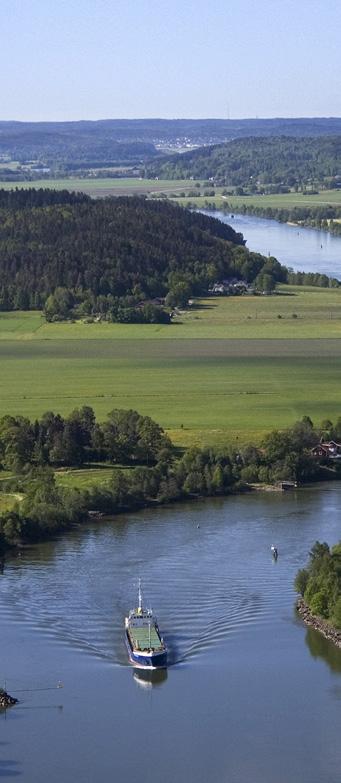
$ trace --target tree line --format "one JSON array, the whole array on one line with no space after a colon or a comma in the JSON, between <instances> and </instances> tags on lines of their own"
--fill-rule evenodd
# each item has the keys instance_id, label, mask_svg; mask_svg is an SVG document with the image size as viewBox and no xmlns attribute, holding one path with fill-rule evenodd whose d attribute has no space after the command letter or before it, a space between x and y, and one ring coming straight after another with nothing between
<instances>
[{"instance_id":1,"label":"tree line","mask_svg":"<svg viewBox=\"0 0 341 783\"><path fill-rule=\"evenodd\" d=\"M0 420L0 469L9 470L19 473L31 465L40 466L81 466L87 463L102 461L113 463L135 464L140 462L151 464L157 461L158 455L172 450L171 442L160 426L147 416L143 416L132 410L113 409L103 423L98 423L93 410L89 405L73 411L66 418L52 412L46 412L40 419L33 422L22 416L5 415Z\"/></svg>"}]
</instances>

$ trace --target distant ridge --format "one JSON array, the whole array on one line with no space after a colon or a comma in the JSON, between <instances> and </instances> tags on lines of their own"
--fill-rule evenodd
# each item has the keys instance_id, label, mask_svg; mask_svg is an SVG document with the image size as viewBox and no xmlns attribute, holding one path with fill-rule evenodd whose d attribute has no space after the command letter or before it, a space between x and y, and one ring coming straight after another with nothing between
<instances>
[{"instance_id":1,"label":"distant ridge","mask_svg":"<svg viewBox=\"0 0 341 783\"><path fill-rule=\"evenodd\" d=\"M269 118L229 119L218 118L196 119L170 119L154 118L85 120L62 122L40 122L0 121L0 153L2 152L1 145L1 135L12 133L20 134L24 138L27 132L40 134L44 133L81 134L85 133L96 134L109 133L114 141L144 141L153 143L156 134L160 140L173 140L178 136L191 136L194 142L196 138L208 141L215 137L217 142L247 136L282 135L305 136L333 135L341 133L341 117L328 117L306 118Z\"/></svg>"}]
</instances>

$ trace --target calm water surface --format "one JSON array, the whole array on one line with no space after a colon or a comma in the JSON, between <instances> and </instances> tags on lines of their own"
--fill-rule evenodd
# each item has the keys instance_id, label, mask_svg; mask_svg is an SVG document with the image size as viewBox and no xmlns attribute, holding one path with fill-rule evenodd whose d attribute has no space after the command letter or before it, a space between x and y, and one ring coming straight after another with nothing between
<instances>
[{"instance_id":1,"label":"calm water surface","mask_svg":"<svg viewBox=\"0 0 341 783\"><path fill-rule=\"evenodd\" d=\"M341 653L295 617L293 579L316 538L333 543L341 538L340 519L341 485L284 494L260 494L175 506L92 525L54 542L33 547L19 559L8 561L0 578L1 653L0 680L5 680L9 691L20 698L20 705L0 715L0 779L20 778L27 783L57 783L124 781L131 783L297 783L339 783L341 766L340 722L341 716ZM142 575L146 596L153 604L170 651L171 666L151 684L140 678L127 663L123 634L124 613L135 603L137 576ZM274 562L270 554L271 542L279 547L279 560Z\"/></svg>"},{"instance_id":2,"label":"calm water surface","mask_svg":"<svg viewBox=\"0 0 341 783\"><path fill-rule=\"evenodd\" d=\"M341 238L324 231L307 228L301 228L272 220L247 215L233 214L231 218L231 213L213 212L213 216L230 225L238 232L242 232L247 242L247 247L251 250L276 257L283 264L296 270L300 270L323 273L341 279Z\"/></svg>"}]
</instances>

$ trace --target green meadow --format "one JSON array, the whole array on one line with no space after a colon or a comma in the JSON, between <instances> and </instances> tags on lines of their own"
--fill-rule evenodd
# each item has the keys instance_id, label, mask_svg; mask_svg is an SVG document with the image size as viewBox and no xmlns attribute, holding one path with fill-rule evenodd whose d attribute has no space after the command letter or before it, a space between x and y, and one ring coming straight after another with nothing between
<instances>
[{"instance_id":1,"label":"green meadow","mask_svg":"<svg viewBox=\"0 0 341 783\"><path fill-rule=\"evenodd\" d=\"M242 207L255 206L263 208L292 208L298 206L304 207L323 206L329 205L336 206L341 206L341 190L328 190L310 195L292 192L284 194L237 196L232 195L222 196L222 188L213 188L215 191L215 196L206 197L202 196L189 199L199 208L204 208L207 203L213 204L218 208L222 208L224 204L228 203L230 207L236 211ZM188 203L188 198L176 198L177 203L185 205Z\"/></svg>"},{"instance_id":2,"label":"green meadow","mask_svg":"<svg viewBox=\"0 0 341 783\"><path fill-rule=\"evenodd\" d=\"M118 468L115 466L110 466L97 465L90 468L84 467L80 469L72 469L56 470L55 475L57 484L64 488L70 488L77 487L81 489L88 489L99 484L104 485L108 484L112 476L113 470ZM120 470L125 469L120 466Z\"/></svg>"},{"instance_id":3,"label":"green meadow","mask_svg":"<svg viewBox=\"0 0 341 783\"><path fill-rule=\"evenodd\" d=\"M152 324L145 325L97 323L88 324L81 320L71 323L47 323L40 312L24 312L0 313L0 341L44 341L85 340L168 340L175 341L183 339L229 339L242 338L252 340L256 338L276 339L329 338L341 337L341 289L326 289L310 287L281 286L275 296L247 296L196 300L188 310L177 314L172 325Z\"/></svg>"},{"instance_id":4,"label":"green meadow","mask_svg":"<svg viewBox=\"0 0 341 783\"><path fill-rule=\"evenodd\" d=\"M60 190L81 191L96 197L127 195L168 195L173 194L178 197L173 200L185 205L188 201L188 192L195 192L195 182L191 180L168 180L129 178L111 178L71 177L58 179L44 179L32 181L0 182L0 189L10 190L14 188L50 188ZM263 195L235 196L230 194L223 196L224 187L205 186L202 181L199 192L214 189L215 196L208 196L190 197L191 201L199 208L204 208L208 201L220 209L226 200L236 211L243 206L253 206L278 208L300 206L315 206L328 205L341 206L341 190L325 190L315 194L298 193L292 192L283 194ZM179 195L183 192L187 193L184 198Z\"/></svg>"},{"instance_id":5,"label":"green meadow","mask_svg":"<svg viewBox=\"0 0 341 783\"><path fill-rule=\"evenodd\" d=\"M25 189L32 188L49 188L59 190L66 189L70 191L80 191L93 196L102 196L111 195L115 196L124 195L139 195L164 192L165 193L178 193L184 190L187 191L193 188L193 182L189 180L178 180L174 181L166 180L131 178L95 178L69 177L71 178L51 179L45 179L30 181L25 180L14 182L0 182L0 189L11 190L15 188L21 188Z\"/></svg>"},{"instance_id":6,"label":"green meadow","mask_svg":"<svg viewBox=\"0 0 341 783\"><path fill-rule=\"evenodd\" d=\"M334 419L341 414L341 289L299 288L284 286L280 294L269 297L244 297L214 298L195 302L189 311L179 314L172 325L144 325L66 323L46 324L40 313L0 313L0 414L22 414L33 418L50 409L65 414L80 405L91 405L101 420L113 407L132 408L157 420L180 446L259 441L267 431L288 426L304 415L309 415L317 423L327 417Z\"/></svg>"}]
</instances>

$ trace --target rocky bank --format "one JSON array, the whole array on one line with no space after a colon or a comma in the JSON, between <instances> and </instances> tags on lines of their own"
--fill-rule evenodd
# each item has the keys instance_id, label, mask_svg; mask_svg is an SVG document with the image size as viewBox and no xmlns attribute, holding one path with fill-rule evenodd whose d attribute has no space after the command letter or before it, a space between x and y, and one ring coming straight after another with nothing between
<instances>
[{"instance_id":1,"label":"rocky bank","mask_svg":"<svg viewBox=\"0 0 341 783\"><path fill-rule=\"evenodd\" d=\"M299 598L297 602L297 612L307 625L311 626L321 633L322 633L325 638L333 642L338 647L341 649L341 631L334 628L325 620L312 614L309 608L302 598Z\"/></svg>"}]
</instances>

